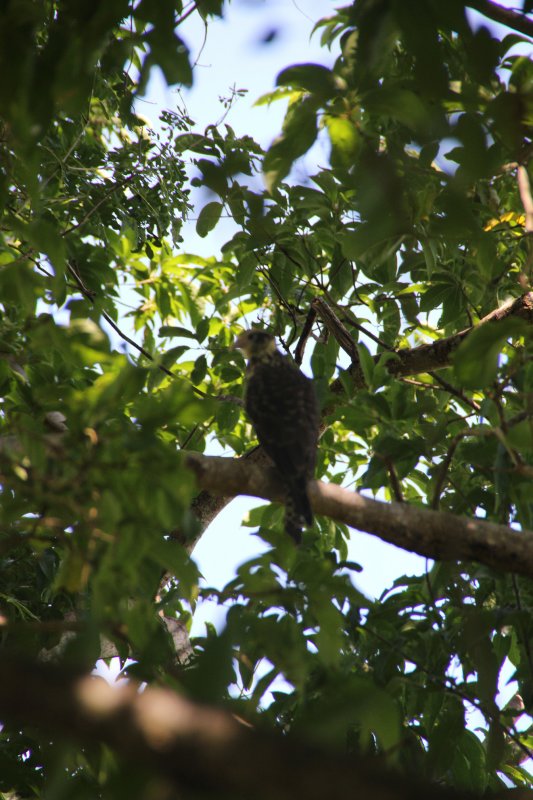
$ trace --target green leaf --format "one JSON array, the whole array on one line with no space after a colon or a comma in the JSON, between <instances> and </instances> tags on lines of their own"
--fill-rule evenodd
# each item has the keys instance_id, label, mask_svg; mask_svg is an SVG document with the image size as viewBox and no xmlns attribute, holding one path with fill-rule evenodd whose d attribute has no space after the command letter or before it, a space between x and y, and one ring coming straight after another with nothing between
<instances>
[{"instance_id":1,"label":"green leaf","mask_svg":"<svg viewBox=\"0 0 533 800\"><path fill-rule=\"evenodd\" d=\"M360 135L356 127L348 118L325 115L325 121L331 143L331 154L330 159L333 166L337 166L343 168L349 168L353 165L361 149L361 142Z\"/></svg>"},{"instance_id":2,"label":"green leaf","mask_svg":"<svg viewBox=\"0 0 533 800\"><path fill-rule=\"evenodd\" d=\"M0 266L0 293L5 304L12 304L23 309L28 313L32 313L34 311L40 285L42 284L42 279L34 272L30 266L24 263L13 263L6 266Z\"/></svg>"},{"instance_id":3,"label":"green leaf","mask_svg":"<svg viewBox=\"0 0 533 800\"><path fill-rule=\"evenodd\" d=\"M420 299L420 311L424 312L428 312L441 307L444 302L450 298L455 298L456 294L456 285L452 283L435 283L422 293Z\"/></svg>"},{"instance_id":4,"label":"green leaf","mask_svg":"<svg viewBox=\"0 0 533 800\"><path fill-rule=\"evenodd\" d=\"M168 84L182 84L186 86L192 86L192 70L189 57L189 51L184 41L174 33L173 27L165 27L161 25L154 28L145 35L145 39L148 43L151 51L149 58L145 61L145 70L153 61L160 67Z\"/></svg>"},{"instance_id":5,"label":"green leaf","mask_svg":"<svg viewBox=\"0 0 533 800\"><path fill-rule=\"evenodd\" d=\"M185 426L197 424L205 420L212 414L214 409L212 403L204 398L200 399L192 391L191 387L183 381L175 379L170 382L169 386L150 396L144 395L140 396L136 405L136 417L140 425L150 429L166 425L176 421Z\"/></svg>"},{"instance_id":6,"label":"green leaf","mask_svg":"<svg viewBox=\"0 0 533 800\"><path fill-rule=\"evenodd\" d=\"M294 99L295 92L291 88L281 87L262 95L255 101L254 106L260 107L265 105L269 106L273 102L279 100Z\"/></svg>"},{"instance_id":7,"label":"green leaf","mask_svg":"<svg viewBox=\"0 0 533 800\"><path fill-rule=\"evenodd\" d=\"M531 419L527 419L522 421L515 425L509 428L506 434L506 439L512 447L520 452L528 453L533 451L533 423Z\"/></svg>"},{"instance_id":8,"label":"green leaf","mask_svg":"<svg viewBox=\"0 0 533 800\"><path fill-rule=\"evenodd\" d=\"M196 359L194 368L191 374L191 380L194 385L198 385L203 381L206 376L207 372L207 360L205 355L201 355Z\"/></svg>"},{"instance_id":9,"label":"green leaf","mask_svg":"<svg viewBox=\"0 0 533 800\"><path fill-rule=\"evenodd\" d=\"M444 118L437 117L430 111L430 107L415 92L402 88L397 85L387 85L366 93L362 101L364 105L371 113L381 116L389 116L407 126L418 134L425 138L436 134L439 128L444 129Z\"/></svg>"},{"instance_id":10,"label":"green leaf","mask_svg":"<svg viewBox=\"0 0 533 800\"><path fill-rule=\"evenodd\" d=\"M374 360L367 347L362 342L357 345L357 353L358 351L360 365L364 376L367 388L371 389L373 385L373 377L376 366Z\"/></svg>"},{"instance_id":11,"label":"green leaf","mask_svg":"<svg viewBox=\"0 0 533 800\"><path fill-rule=\"evenodd\" d=\"M239 421L240 415L240 409L237 405L230 403L217 403L216 416L217 424L221 430L227 433L232 432Z\"/></svg>"},{"instance_id":12,"label":"green leaf","mask_svg":"<svg viewBox=\"0 0 533 800\"><path fill-rule=\"evenodd\" d=\"M182 337L194 339L198 339L195 333L187 329L180 326L172 326L164 325L160 327L159 334L160 337Z\"/></svg>"},{"instance_id":13,"label":"green leaf","mask_svg":"<svg viewBox=\"0 0 533 800\"><path fill-rule=\"evenodd\" d=\"M454 372L463 387L474 389L487 387L496 378L500 353L505 343L509 338L524 335L528 330L527 324L523 321L516 318L508 318L498 322L488 322L473 330L460 345L453 357Z\"/></svg>"},{"instance_id":14,"label":"green leaf","mask_svg":"<svg viewBox=\"0 0 533 800\"><path fill-rule=\"evenodd\" d=\"M198 217L196 225L196 231L203 239L216 225L220 218L223 206L220 202L213 201L205 205Z\"/></svg>"},{"instance_id":15,"label":"green leaf","mask_svg":"<svg viewBox=\"0 0 533 800\"><path fill-rule=\"evenodd\" d=\"M311 63L296 65L289 67L278 74L276 81L276 86L289 86L302 89L313 93L319 95L325 99L334 95L338 90L337 80L333 72L324 66Z\"/></svg>"},{"instance_id":16,"label":"green leaf","mask_svg":"<svg viewBox=\"0 0 533 800\"><path fill-rule=\"evenodd\" d=\"M294 161L305 153L315 141L317 134L317 106L314 100L305 97L290 105L284 121L282 136L275 140L265 155L263 162L263 171L265 181L268 191L272 192L289 172Z\"/></svg>"},{"instance_id":17,"label":"green leaf","mask_svg":"<svg viewBox=\"0 0 533 800\"><path fill-rule=\"evenodd\" d=\"M347 259L356 261L363 257L369 256L373 267L377 268L393 254L398 250L403 238L395 234L391 221L384 220L382 225L375 225L367 223L360 223L356 230L344 230L339 237L342 250Z\"/></svg>"},{"instance_id":18,"label":"green leaf","mask_svg":"<svg viewBox=\"0 0 533 800\"><path fill-rule=\"evenodd\" d=\"M218 149L214 146L213 142L204 135L191 132L189 133L181 134L175 138L175 148L178 153L186 152L188 150L198 153L209 155L214 155L218 154Z\"/></svg>"},{"instance_id":19,"label":"green leaf","mask_svg":"<svg viewBox=\"0 0 533 800\"><path fill-rule=\"evenodd\" d=\"M337 359L339 351L339 345L331 335L326 343L320 342L315 345L311 359L311 364L314 377L316 378L329 380L335 372Z\"/></svg>"}]
</instances>

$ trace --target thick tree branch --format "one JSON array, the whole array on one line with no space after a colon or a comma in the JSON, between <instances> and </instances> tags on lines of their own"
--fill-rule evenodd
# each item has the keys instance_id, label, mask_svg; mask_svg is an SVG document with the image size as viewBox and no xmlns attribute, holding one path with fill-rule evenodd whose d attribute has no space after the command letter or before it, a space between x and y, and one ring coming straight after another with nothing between
<instances>
[{"instance_id":1,"label":"thick tree branch","mask_svg":"<svg viewBox=\"0 0 533 800\"><path fill-rule=\"evenodd\" d=\"M475 518L466 518L446 512L439 512L403 503L386 503L374 500L333 484L314 481L309 484L309 493L313 511L371 534L402 548L436 560L458 560L475 561L499 570L533 576L533 531L517 531L506 526ZM185 464L196 473L200 487L214 493L251 495L274 501L284 501L284 488L275 470L240 460L189 453Z\"/></svg>"},{"instance_id":2,"label":"thick tree branch","mask_svg":"<svg viewBox=\"0 0 533 800\"><path fill-rule=\"evenodd\" d=\"M474 800L472 794L421 782L385 769L380 758L341 756L295 740L245 726L224 710L197 705L167 689L151 687L140 693L134 685L112 687L100 678L76 675L52 666L32 663L4 654L0 664L0 716L1 720L39 728L48 736L55 734L64 739L75 739L90 747L105 743L127 761L168 781L173 790L169 797L182 797L184 792L200 792L203 797L253 797L259 800L293 800L304 797L308 800L343 800L348 797L370 800ZM501 799L513 796L510 792L502 792Z\"/></svg>"},{"instance_id":3,"label":"thick tree branch","mask_svg":"<svg viewBox=\"0 0 533 800\"><path fill-rule=\"evenodd\" d=\"M533 21L527 16L510 9L504 7L490 0L469 0L467 6L477 11L484 16L530 37L533 37Z\"/></svg>"}]
</instances>

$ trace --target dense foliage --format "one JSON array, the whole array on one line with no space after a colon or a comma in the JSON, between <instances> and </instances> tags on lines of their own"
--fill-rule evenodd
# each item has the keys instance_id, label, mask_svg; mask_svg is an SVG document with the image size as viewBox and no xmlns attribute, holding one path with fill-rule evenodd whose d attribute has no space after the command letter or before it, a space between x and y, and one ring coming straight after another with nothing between
<instances>
[{"instance_id":1,"label":"dense foliage","mask_svg":"<svg viewBox=\"0 0 533 800\"><path fill-rule=\"evenodd\" d=\"M533 265L533 205L528 180L533 149L533 64L528 52L528 7L508 16L509 34L501 38L471 17L460 0L358 0L317 23L315 33L336 58L334 69L302 62L282 70L266 103L289 101L282 132L266 153L248 136L239 137L227 123L200 131L183 111L165 111L158 134L137 114L134 102L157 64L170 84L190 85L194 76L179 24L192 12L208 20L223 13L222 0L202 0L183 8L180 0L46 0L40 3L11 0L0 10L1 124L0 342L2 523L0 533L0 598L3 652L37 662L52 661L80 672L90 671L101 654L130 659L127 675L205 703L224 705L252 725L279 731L342 754L379 756L379 764L460 790L478 792L531 782L524 766L532 739L515 729L515 715L533 707L533 597L530 580L474 563L438 562L421 578L401 578L376 602L353 588L357 564L347 561L348 528L322 516L298 549L283 535L281 507L264 504L249 517L270 549L244 565L221 593L202 589L190 544L201 535L198 489L182 450L244 455L255 442L240 401L244 362L231 345L236 333L251 322L269 327L288 353L306 349L324 412L317 477L394 500L533 530L533 351L527 321L515 318L476 328L477 322L504 302L529 292ZM0 735L0 792L9 797L61 797L159 797L146 764L132 765L93 739L80 748L69 740L68 726L7 722ZM395 351L449 337L471 326L475 328L445 364L435 356L434 369L410 376L394 374ZM176 619L183 633L202 594L228 605L227 625L193 641L193 653L176 652ZM236 232L217 257L194 256L180 232L191 211L201 237L215 228L222 214L233 217ZM319 139L330 144L329 163L299 182L290 168ZM504 663L520 693L506 710L495 702ZM205 187L212 195L202 208L192 208L191 186ZM358 387L347 365L356 357L365 387ZM472 3L489 17L500 18L495 3ZM123 347L120 332L134 329L135 342ZM263 171L265 190L250 179Z\"/></svg>"}]
</instances>

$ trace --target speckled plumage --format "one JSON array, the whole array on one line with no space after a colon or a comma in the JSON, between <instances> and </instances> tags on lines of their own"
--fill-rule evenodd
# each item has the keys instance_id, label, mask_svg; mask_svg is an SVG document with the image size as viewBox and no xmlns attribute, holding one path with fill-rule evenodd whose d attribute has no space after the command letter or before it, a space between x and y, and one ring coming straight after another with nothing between
<instances>
[{"instance_id":1,"label":"speckled plumage","mask_svg":"<svg viewBox=\"0 0 533 800\"><path fill-rule=\"evenodd\" d=\"M314 477L318 436L319 416L317 402L313 384L293 363L276 349L273 337L266 332L253 330L244 332L237 340L236 346L242 348L248 359L245 399L245 409L254 426L258 439L282 476L286 486L286 506L285 529L298 543L301 539L302 526L312 524L313 516L307 492L307 482Z\"/></svg>"}]
</instances>

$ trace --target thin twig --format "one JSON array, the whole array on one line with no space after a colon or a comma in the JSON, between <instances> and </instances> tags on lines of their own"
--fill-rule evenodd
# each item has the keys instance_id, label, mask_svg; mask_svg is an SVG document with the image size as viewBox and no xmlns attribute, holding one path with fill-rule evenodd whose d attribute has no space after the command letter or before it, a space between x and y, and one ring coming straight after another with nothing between
<instances>
[{"instance_id":1,"label":"thin twig","mask_svg":"<svg viewBox=\"0 0 533 800\"><path fill-rule=\"evenodd\" d=\"M81 220L63 231L61 235L64 237L85 224L97 210L102 205L103 205L112 194L122 188L130 182L137 176L134 172L133 174L113 185L104 195L85 215Z\"/></svg>"},{"instance_id":2,"label":"thin twig","mask_svg":"<svg viewBox=\"0 0 533 800\"><path fill-rule=\"evenodd\" d=\"M312 305L308 312L301 335L296 346L294 357L295 362L299 367L302 363L305 347L308 339L311 333L312 327L316 318L316 311Z\"/></svg>"},{"instance_id":3,"label":"thin twig","mask_svg":"<svg viewBox=\"0 0 533 800\"><path fill-rule=\"evenodd\" d=\"M479 414L481 407L477 402L465 395L465 393L454 386L434 372L427 373L446 390L451 394L455 396Z\"/></svg>"},{"instance_id":4,"label":"thin twig","mask_svg":"<svg viewBox=\"0 0 533 800\"><path fill-rule=\"evenodd\" d=\"M352 363L359 363L359 357L356 345L353 338L340 320L325 301L321 298L316 298L312 301L311 305L320 317L328 331L332 334L340 346L348 355Z\"/></svg>"},{"instance_id":5,"label":"thin twig","mask_svg":"<svg viewBox=\"0 0 533 800\"><path fill-rule=\"evenodd\" d=\"M204 431L209 429L216 417L212 417L202 425L198 423L194 426L185 439L180 445L179 450L185 450L192 440L199 429Z\"/></svg>"},{"instance_id":6,"label":"thin twig","mask_svg":"<svg viewBox=\"0 0 533 800\"><path fill-rule=\"evenodd\" d=\"M385 342L372 332L359 323L352 314L350 310L332 301L331 297L328 292L325 292L328 300L338 312L344 316L346 321L353 327L361 333L369 338L382 348L389 351L394 352L394 348Z\"/></svg>"},{"instance_id":7,"label":"thin twig","mask_svg":"<svg viewBox=\"0 0 533 800\"><path fill-rule=\"evenodd\" d=\"M197 8L197 4L196 3L192 3L190 8L182 14L182 16L177 19L175 23L176 27L183 23L196 9Z\"/></svg>"},{"instance_id":8,"label":"thin twig","mask_svg":"<svg viewBox=\"0 0 533 800\"><path fill-rule=\"evenodd\" d=\"M269 269L262 264L258 254L254 251L254 255L258 263L259 272L263 275L281 304L283 305L290 315L294 325L296 326L297 322L295 314L293 309L283 296L275 281L270 274Z\"/></svg>"},{"instance_id":9,"label":"thin twig","mask_svg":"<svg viewBox=\"0 0 533 800\"><path fill-rule=\"evenodd\" d=\"M389 458L384 459L386 465L389 476L392 492L395 500L400 503L404 502L404 499L401 485L396 469L394 462Z\"/></svg>"},{"instance_id":10,"label":"thin twig","mask_svg":"<svg viewBox=\"0 0 533 800\"><path fill-rule=\"evenodd\" d=\"M101 313L106 321L119 336L159 368L163 372L170 377L174 378L179 377L164 365L156 361L153 355L142 346L136 342L121 330L107 312L103 311ZM94 302L95 293L86 287L83 281L72 264L68 262L67 267L70 273L74 278L78 287L84 296L92 303ZM193 391L201 397L208 397L208 395L200 390L196 387L192 386Z\"/></svg>"},{"instance_id":11,"label":"thin twig","mask_svg":"<svg viewBox=\"0 0 533 800\"><path fill-rule=\"evenodd\" d=\"M455 451L459 443L464 437L468 435L468 431L464 431L454 437L451 442L445 457L441 465L435 485L433 496L430 506L432 509L437 510L439 506L441 496L448 471Z\"/></svg>"}]
</instances>

